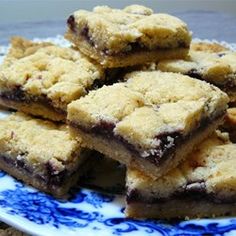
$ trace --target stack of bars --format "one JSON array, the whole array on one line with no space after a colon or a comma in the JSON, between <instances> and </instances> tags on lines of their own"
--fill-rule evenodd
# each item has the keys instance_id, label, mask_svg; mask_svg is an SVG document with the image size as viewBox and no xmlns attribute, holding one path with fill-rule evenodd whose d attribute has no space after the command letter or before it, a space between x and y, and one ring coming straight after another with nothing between
<instances>
[{"instance_id":1,"label":"stack of bars","mask_svg":"<svg viewBox=\"0 0 236 236\"><path fill-rule=\"evenodd\" d=\"M95 7L92 12L79 10L69 17L67 22L68 28L65 36L73 45L69 48L64 48L48 43L36 43L17 37L12 38L12 45L0 69L0 105L19 111L0 121L0 168L15 177L41 190L59 197L64 196L69 189L95 160L97 155L116 160L126 166L126 216L136 218L175 218L232 215L236 214L236 175L233 171L236 167L236 145L231 142L235 140L236 114L234 106L236 102L236 53L218 44L191 43L191 35L185 23L176 17L165 14L155 14L151 9L137 5L131 5L122 10L114 9L105 6ZM227 112L228 104L232 107Z\"/></svg>"}]
</instances>

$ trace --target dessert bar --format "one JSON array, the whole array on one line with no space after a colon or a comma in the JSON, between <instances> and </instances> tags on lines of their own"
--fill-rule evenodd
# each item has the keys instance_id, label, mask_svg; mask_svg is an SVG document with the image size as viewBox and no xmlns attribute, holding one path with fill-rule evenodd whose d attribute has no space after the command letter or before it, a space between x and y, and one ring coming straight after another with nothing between
<instances>
[{"instance_id":1,"label":"dessert bar","mask_svg":"<svg viewBox=\"0 0 236 236\"><path fill-rule=\"evenodd\" d=\"M68 29L65 37L69 40L84 54L94 59L105 67L120 67L129 66L166 59L177 58L184 58L188 52L191 39L191 35L185 23L176 17L166 14L154 14L152 10L143 6L137 5L131 5L122 10L109 8L108 6L99 6L94 8L92 12L83 10L76 11L67 19Z\"/></svg>"},{"instance_id":2,"label":"dessert bar","mask_svg":"<svg viewBox=\"0 0 236 236\"><path fill-rule=\"evenodd\" d=\"M125 78L126 82L116 84L109 86L104 86L96 91L92 91L84 97L78 100L74 101L68 105L68 124L70 125L72 133L83 137L83 145L91 149L94 149L109 157L119 161L130 167L137 168L153 178L157 178L173 168L190 153L195 145L196 145L213 132L220 123L226 111L228 99L227 95L216 87L205 82L198 80L176 73L166 73L158 71L138 71L127 74Z\"/></svg>"},{"instance_id":3,"label":"dessert bar","mask_svg":"<svg viewBox=\"0 0 236 236\"><path fill-rule=\"evenodd\" d=\"M51 122L33 118L22 113L15 113L0 121L0 169L5 171L11 175L38 189L58 197L62 196L67 193L71 186L76 183L81 172L79 168L83 163L89 153L81 148L79 140L75 141L71 136L66 125L58 125Z\"/></svg>"},{"instance_id":4,"label":"dessert bar","mask_svg":"<svg viewBox=\"0 0 236 236\"><path fill-rule=\"evenodd\" d=\"M225 117L224 122L220 127L221 130L229 133L230 140L235 143L236 141L236 108L234 107L232 107L227 109L227 113Z\"/></svg>"},{"instance_id":5,"label":"dessert bar","mask_svg":"<svg viewBox=\"0 0 236 236\"><path fill-rule=\"evenodd\" d=\"M231 51L224 47L217 44L212 44L202 43L200 44L193 44L189 52L189 56L184 60L180 59L166 60L161 61L157 66L159 70L167 72L175 72L185 74L197 79L204 80L213 84L221 89L229 95L231 103L236 101L236 52Z\"/></svg>"},{"instance_id":6,"label":"dessert bar","mask_svg":"<svg viewBox=\"0 0 236 236\"><path fill-rule=\"evenodd\" d=\"M67 111L67 104L73 100L85 95L88 91L104 81L104 71L100 66L92 63L78 52L69 48L64 48L46 43L34 43L22 38L17 37L12 39L12 47L3 64L0 70L0 104L4 106L19 110L29 114L46 118L57 121L61 121L65 120Z\"/></svg>"},{"instance_id":7,"label":"dessert bar","mask_svg":"<svg viewBox=\"0 0 236 236\"><path fill-rule=\"evenodd\" d=\"M154 181L139 171L129 168L127 171L127 180L126 213L127 217L138 218L156 218L160 219L181 218L187 218L210 217L229 215L236 215L236 176L235 172L236 164L236 144L232 144L228 139L227 134L215 133L214 135L203 142L189 157L186 161L182 163L176 168L172 170L166 175Z\"/></svg>"},{"instance_id":8,"label":"dessert bar","mask_svg":"<svg viewBox=\"0 0 236 236\"><path fill-rule=\"evenodd\" d=\"M41 48L46 47L54 45L53 44L49 42L41 42L39 43L28 40L18 36L13 36L11 39L11 46L8 51L7 55L5 55L3 63L1 65L0 64L1 68L9 66L12 63L17 60L35 53L35 52Z\"/></svg>"}]
</instances>

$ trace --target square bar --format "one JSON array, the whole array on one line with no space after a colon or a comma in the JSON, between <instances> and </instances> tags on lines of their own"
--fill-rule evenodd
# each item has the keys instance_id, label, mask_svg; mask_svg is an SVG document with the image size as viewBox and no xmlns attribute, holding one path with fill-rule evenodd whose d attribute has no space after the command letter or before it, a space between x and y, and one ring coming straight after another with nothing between
<instances>
[{"instance_id":1,"label":"square bar","mask_svg":"<svg viewBox=\"0 0 236 236\"><path fill-rule=\"evenodd\" d=\"M195 146L215 130L221 122L226 111L228 99L227 95L215 87L204 82L176 73L165 73L158 71L138 71L126 75L126 82L103 87L95 91L91 91L88 95L68 105L68 123L75 134L83 137L83 145L91 149L94 149L109 157L119 161L125 164L129 167L133 167L142 171L153 178L157 178L176 166L181 161L190 153Z\"/></svg>"},{"instance_id":2,"label":"square bar","mask_svg":"<svg viewBox=\"0 0 236 236\"><path fill-rule=\"evenodd\" d=\"M155 181L146 176L142 173L133 169L127 169L127 191L126 216L134 218L155 218L159 219L182 218L188 219L188 218L211 217L230 215L236 215L236 176L235 172L236 164L236 144L232 144L228 139L227 134L223 134L218 132L200 144L187 160L174 169L169 172L164 176Z\"/></svg>"},{"instance_id":3,"label":"square bar","mask_svg":"<svg viewBox=\"0 0 236 236\"><path fill-rule=\"evenodd\" d=\"M154 14L152 9L137 5L131 5L122 10L118 9L113 9L107 6L100 6L96 7L91 11L80 10L73 13L67 20L68 28L65 37L69 40L84 54L94 59L105 67L122 67L129 66L151 62L158 61L162 59L183 58L187 55L191 39L191 35L185 23L179 19L173 16L165 14Z\"/></svg>"},{"instance_id":4,"label":"square bar","mask_svg":"<svg viewBox=\"0 0 236 236\"><path fill-rule=\"evenodd\" d=\"M165 72L175 72L185 74L197 79L204 80L215 85L228 94L230 98L230 102L236 102L236 52L231 51L223 46L217 44L201 43L193 43L189 52L189 56L184 60L180 59L166 60L160 61L156 68Z\"/></svg>"},{"instance_id":5,"label":"square bar","mask_svg":"<svg viewBox=\"0 0 236 236\"><path fill-rule=\"evenodd\" d=\"M71 186L76 183L81 173L80 167L86 158L87 152L81 148L79 140L75 141L71 136L68 129L65 125L59 125L51 122L33 118L22 113L15 113L0 121L0 169L5 171L14 177L40 190L51 194L57 197L61 197L67 193Z\"/></svg>"},{"instance_id":6,"label":"square bar","mask_svg":"<svg viewBox=\"0 0 236 236\"><path fill-rule=\"evenodd\" d=\"M74 100L83 96L91 89L99 83L103 84L104 80L104 71L100 66L92 63L78 52L69 48L64 48L46 43L36 43L20 38L16 37L12 39L12 47L1 67L0 72L0 104L4 106L19 110L32 115L38 116L56 121L61 121L65 120L67 111L67 104Z\"/></svg>"}]
</instances>

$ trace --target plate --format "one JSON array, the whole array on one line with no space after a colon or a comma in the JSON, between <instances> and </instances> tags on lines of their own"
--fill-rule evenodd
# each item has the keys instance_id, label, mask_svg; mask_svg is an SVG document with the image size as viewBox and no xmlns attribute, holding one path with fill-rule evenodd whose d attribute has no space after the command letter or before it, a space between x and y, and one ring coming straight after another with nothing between
<instances>
[{"instance_id":1,"label":"plate","mask_svg":"<svg viewBox=\"0 0 236 236\"><path fill-rule=\"evenodd\" d=\"M236 218L210 219L174 221L134 220L125 218L124 213L125 202L123 196L119 195L111 195L88 189L76 187L72 189L67 199L63 200L59 200L25 185L0 170L0 220L24 232L34 235L50 236L55 235L59 236L82 235L90 236L97 235L107 236L114 235L126 236L167 235L173 236L182 235L210 235L214 234L221 235L236 235ZM58 43L61 45L69 44L60 36L44 40ZM5 47L0 47L0 63L8 47ZM7 112L0 111L0 118L7 116ZM235 45L230 44L230 48L235 49Z\"/></svg>"},{"instance_id":2,"label":"plate","mask_svg":"<svg viewBox=\"0 0 236 236\"><path fill-rule=\"evenodd\" d=\"M236 234L236 218L220 219L211 219L180 221L174 221L170 222L166 221L138 220L126 219L124 216L124 199L122 196L110 195L91 190L85 189L74 188L71 192L68 200L57 200L51 196L40 192L33 188L29 187L7 175L6 173L0 171L0 220L20 230L33 235L51 236L52 235L62 236L69 235L81 235L92 236L97 234L102 236L121 235L143 236L150 235L189 235L216 234L220 235L224 233L229 233L226 235L232 235Z\"/></svg>"}]
</instances>

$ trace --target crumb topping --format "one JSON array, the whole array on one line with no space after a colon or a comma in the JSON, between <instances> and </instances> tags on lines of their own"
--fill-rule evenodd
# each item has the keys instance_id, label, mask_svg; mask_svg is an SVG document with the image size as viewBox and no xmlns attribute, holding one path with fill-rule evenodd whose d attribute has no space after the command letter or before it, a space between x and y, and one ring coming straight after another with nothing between
<instances>
[{"instance_id":1,"label":"crumb topping","mask_svg":"<svg viewBox=\"0 0 236 236\"><path fill-rule=\"evenodd\" d=\"M192 131L198 128L201 120L214 118L217 114L223 114L226 110L228 99L227 95L217 88L202 81L196 80L180 74L170 73L165 73L158 71L141 71L129 73L126 77L126 82L117 84L110 86L105 86L100 89L91 92L83 98L73 102L68 105L68 120L85 128L90 129L95 126L99 126L101 122L112 123L114 127L113 131L114 135L120 136L135 147L144 151L152 149L158 145L155 138L164 133L167 134L177 132L184 136L188 135Z\"/></svg>"},{"instance_id":2,"label":"crumb topping","mask_svg":"<svg viewBox=\"0 0 236 236\"><path fill-rule=\"evenodd\" d=\"M166 14L154 14L151 9L140 5L131 5L122 10L118 9L113 9L107 6L97 6L91 11L80 10L75 12L68 20L68 34L79 34L92 45L101 51L106 51L106 53L116 53L129 51L138 44L141 47L146 48L151 50L157 48L176 48L183 47L188 48L191 40L191 36L185 23L176 17Z\"/></svg>"},{"instance_id":3,"label":"crumb topping","mask_svg":"<svg viewBox=\"0 0 236 236\"><path fill-rule=\"evenodd\" d=\"M41 96L50 99L55 107L65 110L68 103L86 94L88 89L90 88L95 80L103 80L103 71L99 66L92 63L78 52L69 48L63 48L53 45L49 45L46 43L35 43L22 39L17 38L12 41L13 42L9 57L7 57L7 63L0 72L0 86L2 92L16 89L20 89L33 97L36 96Z\"/></svg>"},{"instance_id":4,"label":"crumb topping","mask_svg":"<svg viewBox=\"0 0 236 236\"><path fill-rule=\"evenodd\" d=\"M191 47L188 58L184 60L174 59L161 61L157 66L158 69L162 71L176 72L184 74L200 79L205 80L223 88L226 87L236 87L236 52L233 52L228 49L218 45L201 43L202 44L193 44Z\"/></svg>"},{"instance_id":5,"label":"crumb topping","mask_svg":"<svg viewBox=\"0 0 236 236\"><path fill-rule=\"evenodd\" d=\"M221 199L235 197L236 185L236 176L234 173L235 165L236 145L230 142L226 133L221 133L217 131L215 134L206 140L194 150L190 157L176 168L172 170L166 175L157 180L154 181L137 170L132 169L128 169L127 178L127 186L129 190L135 189L141 193L144 197L157 199L160 198L168 198L181 191L190 191L197 188L203 191L207 194L211 194L220 200Z\"/></svg>"},{"instance_id":6,"label":"crumb topping","mask_svg":"<svg viewBox=\"0 0 236 236\"><path fill-rule=\"evenodd\" d=\"M62 167L69 162L73 162L75 158L79 158L80 146L81 139L78 139L78 142L72 138L66 125L58 125L51 122L33 118L22 113L15 113L6 118L7 119L0 120L0 145L1 153L8 155L17 157L18 159L22 158L26 160L33 165L51 162L58 165Z\"/></svg>"}]
</instances>

